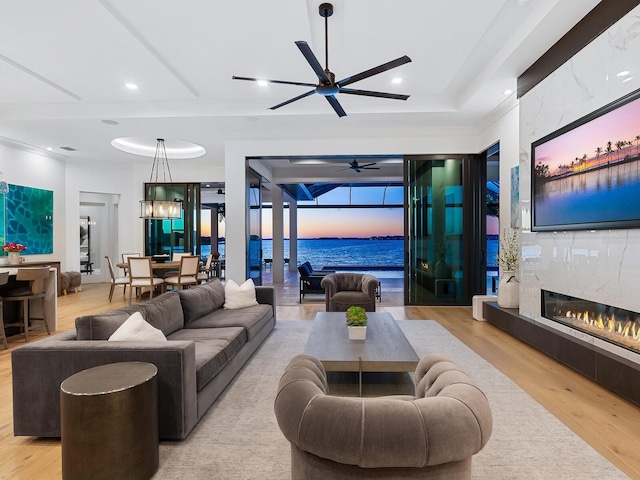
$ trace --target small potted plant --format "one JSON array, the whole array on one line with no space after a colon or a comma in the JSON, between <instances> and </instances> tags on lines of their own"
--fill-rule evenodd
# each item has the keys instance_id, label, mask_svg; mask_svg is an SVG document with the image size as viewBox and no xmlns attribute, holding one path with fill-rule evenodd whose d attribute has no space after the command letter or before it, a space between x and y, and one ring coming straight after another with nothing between
<instances>
[{"instance_id":1,"label":"small potted plant","mask_svg":"<svg viewBox=\"0 0 640 480\"><path fill-rule=\"evenodd\" d=\"M346 322L348 327L349 337L350 340L363 340L366 338L367 316L364 308L357 306L350 306L346 312Z\"/></svg>"}]
</instances>

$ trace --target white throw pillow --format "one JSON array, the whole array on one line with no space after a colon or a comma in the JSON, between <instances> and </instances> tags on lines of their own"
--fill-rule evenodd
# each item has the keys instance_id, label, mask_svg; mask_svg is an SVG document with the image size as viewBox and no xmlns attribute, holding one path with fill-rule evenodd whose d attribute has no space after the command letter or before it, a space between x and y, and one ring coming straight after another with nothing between
<instances>
[{"instance_id":1,"label":"white throw pillow","mask_svg":"<svg viewBox=\"0 0 640 480\"><path fill-rule=\"evenodd\" d=\"M140 312L135 312L109 337L109 341L167 341L167 339L161 330L154 327L144 320Z\"/></svg>"},{"instance_id":2,"label":"white throw pillow","mask_svg":"<svg viewBox=\"0 0 640 480\"><path fill-rule=\"evenodd\" d=\"M252 279L247 279L240 287L234 280L228 280L225 285L225 298L224 309L237 309L257 305L255 286Z\"/></svg>"}]
</instances>

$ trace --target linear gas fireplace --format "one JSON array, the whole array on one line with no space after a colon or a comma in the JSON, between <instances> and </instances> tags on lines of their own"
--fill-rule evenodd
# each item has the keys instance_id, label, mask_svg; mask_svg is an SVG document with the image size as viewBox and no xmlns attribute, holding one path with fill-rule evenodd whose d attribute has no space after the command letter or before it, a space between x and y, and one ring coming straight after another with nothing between
<instances>
[{"instance_id":1,"label":"linear gas fireplace","mask_svg":"<svg viewBox=\"0 0 640 480\"><path fill-rule=\"evenodd\" d=\"M558 293L542 290L542 316L546 318L566 325L637 353L640 353L640 314L635 312Z\"/></svg>"}]
</instances>

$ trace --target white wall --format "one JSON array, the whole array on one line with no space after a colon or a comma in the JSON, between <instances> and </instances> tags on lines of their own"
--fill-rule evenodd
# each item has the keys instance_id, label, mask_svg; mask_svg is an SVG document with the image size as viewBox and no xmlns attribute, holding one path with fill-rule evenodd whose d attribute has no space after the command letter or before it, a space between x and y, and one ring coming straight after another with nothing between
<instances>
[{"instance_id":1,"label":"white wall","mask_svg":"<svg viewBox=\"0 0 640 480\"><path fill-rule=\"evenodd\" d=\"M548 290L640 312L640 298L637 287L640 268L640 229L563 232L531 232L530 198L531 143L635 90L640 87L640 36L638 31L639 6L632 11L523 97L520 102L520 192L523 226L521 240L524 260L521 265L520 314L597 344L602 347L640 362L639 356L576 332L541 317L541 289ZM624 70L631 71L633 78L626 82L615 74Z\"/></svg>"}]
</instances>

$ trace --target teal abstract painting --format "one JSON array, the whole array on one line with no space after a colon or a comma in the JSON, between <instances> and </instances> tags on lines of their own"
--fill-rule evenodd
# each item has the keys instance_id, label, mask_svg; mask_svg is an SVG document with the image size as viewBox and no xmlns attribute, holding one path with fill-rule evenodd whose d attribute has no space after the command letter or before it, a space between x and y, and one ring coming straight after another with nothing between
<instances>
[{"instance_id":1,"label":"teal abstract painting","mask_svg":"<svg viewBox=\"0 0 640 480\"><path fill-rule=\"evenodd\" d=\"M20 243L26 246L27 250L22 254L48 254L53 253L53 191L10 184L8 192L5 196L5 241Z\"/></svg>"}]
</instances>

